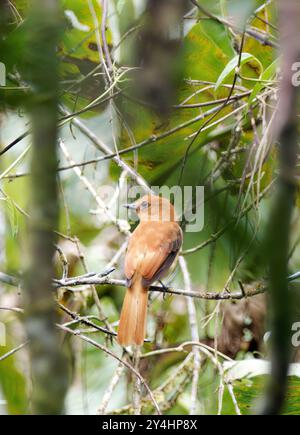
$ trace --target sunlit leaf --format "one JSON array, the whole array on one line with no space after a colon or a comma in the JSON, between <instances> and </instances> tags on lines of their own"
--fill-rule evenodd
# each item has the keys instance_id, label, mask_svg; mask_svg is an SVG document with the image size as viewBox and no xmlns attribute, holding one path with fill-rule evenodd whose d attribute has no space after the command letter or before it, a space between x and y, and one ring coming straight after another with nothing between
<instances>
[{"instance_id":1,"label":"sunlit leaf","mask_svg":"<svg viewBox=\"0 0 300 435\"><path fill-rule=\"evenodd\" d=\"M215 92L219 89L221 85L228 82L230 77L236 73L238 66L242 67L242 66L247 64L260 73L262 72L263 68L261 63L256 57L249 53L242 53L241 57L238 55L231 59L222 72L219 77L216 83L215 88ZM238 63L240 58L240 64Z\"/></svg>"}]
</instances>

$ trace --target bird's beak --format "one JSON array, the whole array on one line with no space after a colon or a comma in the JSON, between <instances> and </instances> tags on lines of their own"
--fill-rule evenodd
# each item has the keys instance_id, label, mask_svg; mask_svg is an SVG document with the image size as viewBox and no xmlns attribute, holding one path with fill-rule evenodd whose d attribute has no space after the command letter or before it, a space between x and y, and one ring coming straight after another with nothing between
<instances>
[{"instance_id":1,"label":"bird's beak","mask_svg":"<svg viewBox=\"0 0 300 435\"><path fill-rule=\"evenodd\" d=\"M136 210L136 204L134 203L130 203L132 204L123 204L123 207L128 208L126 209Z\"/></svg>"}]
</instances>

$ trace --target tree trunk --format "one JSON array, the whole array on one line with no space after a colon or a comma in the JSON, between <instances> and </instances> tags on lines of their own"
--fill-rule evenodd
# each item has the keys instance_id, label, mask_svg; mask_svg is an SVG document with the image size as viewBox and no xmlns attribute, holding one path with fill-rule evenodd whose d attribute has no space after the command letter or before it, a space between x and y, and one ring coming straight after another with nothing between
<instances>
[{"instance_id":1,"label":"tree trunk","mask_svg":"<svg viewBox=\"0 0 300 435\"><path fill-rule=\"evenodd\" d=\"M271 376L262 410L262 414L280 414L284 400L287 383L287 374L290 360L291 346L291 325L293 313L293 295L288 286L288 260L292 213L294 206L297 182L296 177L296 167L298 150L297 105L299 93L297 88L293 86L292 77L294 73L292 67L294 63L300 61L300 4L298 0L278 0L279 12L279 26L281 43L282 63L282 75L278 109L273 128L277 130L276 136L279 142L280 173L276 194L270 216L269 231L266 255L269 261L271 322L272 362Z\"/></svg>"},{"instance_id":2,"label":"tree trunk","mask_svg":"<svg viewBox=\"0 0 300 435\"><path fill-rule=\"evenodd\" d=\"M57 0L47 0L42 2L34 0L28 22L24 72L25 79L31 84L33 91L29 104L29 111L31 115L32 125L33 144L31 166L31 196L30 213L31 217L29 232L30 256L25 281L26 328L30 342L30 357L32 376L32 414L61 414L64 409L64 399L67 387L67 374L66 361L62 353L56 326L56 314L52 284L52 279L54 275L53 264L54 247L55 239L54 231L58 226L58 215L59 211L58 200L57 178L58 90L58 62L56 56L56 49L60 35L61 17Z\"/></svg>"}]
</instances>

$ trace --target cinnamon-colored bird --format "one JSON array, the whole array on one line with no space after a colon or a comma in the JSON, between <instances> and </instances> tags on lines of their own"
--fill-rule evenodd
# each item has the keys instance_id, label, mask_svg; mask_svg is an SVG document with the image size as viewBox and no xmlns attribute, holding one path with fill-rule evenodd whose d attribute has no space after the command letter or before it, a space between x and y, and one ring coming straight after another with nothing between
<instances>
[{"instance_id":1,"label":"cinnamon-colored bird","mask_svg":"<svg viewBox=\"0 0 300 435\"><path fill-rule=\"evenodd\" d=\"M147 195L132 204L126 206L129 208L134 209L140 219L140 223L132 234L130 238L125 259L125 273L127 280L127 289L121 313L118 331L118 341L122 346L133 345L142 345L145 337L148 294L148 289L150 285L164 276L178 255L182 242L182 231L177 222L174 208L168 200L164 198L152 195Z\"/></svg>"}]
</instances>

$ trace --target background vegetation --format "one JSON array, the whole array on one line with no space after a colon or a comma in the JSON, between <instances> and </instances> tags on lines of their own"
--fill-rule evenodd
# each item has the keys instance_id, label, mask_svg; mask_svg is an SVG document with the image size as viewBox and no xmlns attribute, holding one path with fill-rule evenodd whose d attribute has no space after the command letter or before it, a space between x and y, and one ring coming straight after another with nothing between
<instances>
[{"instance_id":1,"label":"background vegetation","mask_svg":"<svg viewBox=\"0 0 300 435\"><path fill-rule=\"evenodd\" d=\"M0 87L1 166L0 171L0 320L6 327L6 345L0 347L0 410L2 414L51 413L120 414L141 413L190 414L248 414L264 393L269 348L272 344L273 374L261 412L274 413L281 409L290 350L291 325L296 319L297 275L287 283L287 276L300 270L299 199L297 188L297 90L289 83L292 62L298 60L299 7L295 1L213 0L189 1L91 0L31 1L16 0L0 2L0 61L6 65L6 87ZM123 259L130 227L119 207L125 200L124 185L140 185L146 192L149 186L205 186L203 231L185 234L183 251L175 274L165 284L169 288L164 296L160 287L150 291L148 337L138 363L130 350L121 349L114 338L124 293ZM282 413L299 413L299 366L294 364ZM113 186L114 196L107 195L103 186ZM287 27L295 39L283 39ZM264 339L265 332L272 330L271 339ZM292 352L293 363L300 359L296 352ZM281 80L287 86L279 92Z\"/></svg>"}]
</instances>

